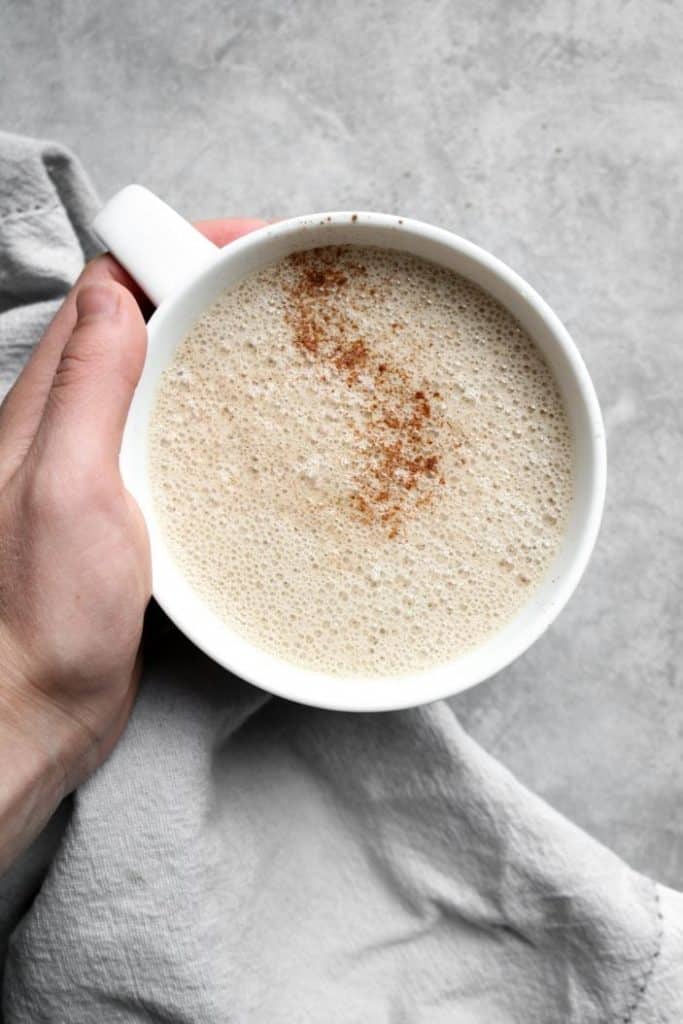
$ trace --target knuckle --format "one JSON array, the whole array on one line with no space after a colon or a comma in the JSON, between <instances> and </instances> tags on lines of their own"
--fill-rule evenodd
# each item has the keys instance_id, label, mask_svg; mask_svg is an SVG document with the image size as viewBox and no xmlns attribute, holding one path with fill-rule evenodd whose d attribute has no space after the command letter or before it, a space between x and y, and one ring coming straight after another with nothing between
<instances>
[{"instance_id":1,"label":"knuckle","mask_svg":"<svg viewBox=\"0 0 683 1024\"><path fill-rule=\"evenodd\" d=\"M31 459L31 463L24 474L23 489L25 511L32 520L41 524L46 522L63 523L73 520L84 520L93 515L99 518L107 518L116 498L115 480L107 467L93 469L90 459L79 459L77 454L67 459L59 459L40 453Z\"/></svg>"},{"instance_id":2,"label":"knuckle","mask_svg":"<svg viewBox=\"0 0 683 1024\"><path fill-rule=\"evenodd\" d=\"M107 341L102 332L77 328L72 337L67 344L62 354L54 376L52 386L54 391L58 392L92 378L93 374L98 372L97 367L108 347Z\"/></svg>"},{"instance_id":3,"label":"knuckle","mask_svg":"<svg viewBox=\"0 0 683 1024\"><path fill-rule=\"evenodd\" d=\"M70 510L72 489L64 485L64 481L49 462L39 461L28 476L24 489L24 496L29 516L39 521L60 519Z\"/></svg>"}]
</instances>

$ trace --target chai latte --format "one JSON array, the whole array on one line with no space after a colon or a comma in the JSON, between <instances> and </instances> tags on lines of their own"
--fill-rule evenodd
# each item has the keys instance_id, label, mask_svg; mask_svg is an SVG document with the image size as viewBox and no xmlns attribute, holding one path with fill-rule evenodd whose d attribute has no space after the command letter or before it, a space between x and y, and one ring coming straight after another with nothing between
<instances>
[{"instance_id":1,"label":"chai latte","mask_svg":"<svg viewBox=\"0 0 683 1024\"><path fill-rule=\"evenodd\" d=\"M441 664L481 644L516 614L545 575L561 541L572 497L573 448L567 416L550 370L527 334L501 305L459 275L412 256L369 247L326 247L294 255L249 277L220 296L182 341L162 379L151 424L149 462L154 500L172 555L201 598L229 625L260 648L302 666L335 674L368 676L400 674Z\"/></svg>"}]
</instances>

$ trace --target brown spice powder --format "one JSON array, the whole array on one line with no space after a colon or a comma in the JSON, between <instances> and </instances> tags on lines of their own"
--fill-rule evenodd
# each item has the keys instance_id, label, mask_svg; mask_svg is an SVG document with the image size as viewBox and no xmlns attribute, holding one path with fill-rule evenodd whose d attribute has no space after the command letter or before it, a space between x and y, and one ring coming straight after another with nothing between
<instances>
[{"instance_id":1,"label":"brown spice powder","mask_svg":"<svg viewBox=\"0 0 683 1024\"><path fill-rule=\"evenodd\" d=\"M368 524L380 524L390 538L396 537L406 517L432 502L445 480L440 464L441 457L434 449L437 431L445 422L443 414L435 410L434 401L441 396L421 383L417 386L406 369L384 360L380 361L349 311L348 290L352 285L354 294L377 298L377 288L367 284L367 269L355 254L352 260L347 250L336 246L294 254L288 258L295 275L287 291L288 307L287 316L296 346L306 352L312 364L336 372L348 388L362 388L363 425L359 432L358 459L348 505ZM400 325L393 322L386 325L393 333ZM454 438L454 446L459 446L460 440Z\"/></svg>"}]
</instances>

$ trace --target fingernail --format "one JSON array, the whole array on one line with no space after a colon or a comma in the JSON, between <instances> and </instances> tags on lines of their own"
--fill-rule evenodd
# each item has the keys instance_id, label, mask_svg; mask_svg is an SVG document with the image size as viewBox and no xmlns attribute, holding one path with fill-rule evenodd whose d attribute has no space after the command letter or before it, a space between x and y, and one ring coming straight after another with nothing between
<instances>
[{"instance_id":1,"label":"fingernail","mask_svg":"<svg viewBox=\"0 0 683 1024\"><path fill-rule=\"evenodd\" d=\"M119 297L116 289L97 285L90 285L79 290L76 297L76 306L79 321L87 318L102 317L110 318L116 315L119 304Z\"/></svg>"}]
</instances>

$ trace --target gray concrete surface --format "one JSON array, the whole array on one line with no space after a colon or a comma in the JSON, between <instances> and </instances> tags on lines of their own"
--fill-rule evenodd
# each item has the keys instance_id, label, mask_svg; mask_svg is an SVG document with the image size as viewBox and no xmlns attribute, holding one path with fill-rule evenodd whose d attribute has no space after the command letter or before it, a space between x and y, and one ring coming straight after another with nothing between
<instances>
[{"instance_id":1,"label":"gray concrete surface","mask_svg":"<svg viewBox=\"0 0 683 1024\"><path fill-rule=\"evenodd\" d=\"M420 217L454 229L500 255L539 289L573 331L596 382L608 425L610 458L608 503L599 546L581 589L554 628L510 670L453 701L464 725L531 787L642 870L683 889L683 710L681 588L683 578L682 457L683 320L680 283L683 248L681 126L683 20L676 2L518 0L444 2L269 0L93 3L89 0L2 0L0 123L9 130L56 138L77 150L104 197L131 180L142 181L191 217L236 213L282 215L334 208L375 208Z\"/></svg>"}]
</instances>

